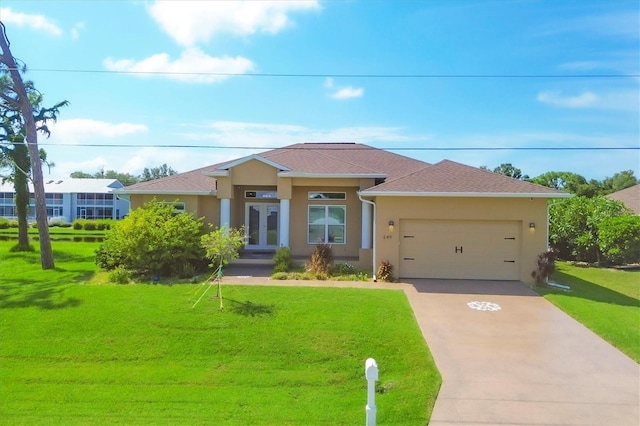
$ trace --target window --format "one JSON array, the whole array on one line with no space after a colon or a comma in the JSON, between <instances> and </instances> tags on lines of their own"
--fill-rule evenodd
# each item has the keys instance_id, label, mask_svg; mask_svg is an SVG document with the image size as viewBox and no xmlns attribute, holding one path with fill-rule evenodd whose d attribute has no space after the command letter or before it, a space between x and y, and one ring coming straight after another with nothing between
<instances>
[{"instance_id":1,"label":"window","mask_svg":"<svg viewBox=\"0 0 640 426\"><path fill-rule=\"evenodd\" d=\"M256 198L261 199L259 198L266 199L273 199L277 198L277 192L275 191L245 191L245 198Z\"/></svg>"},{"instance_id":2,"label":"window","mask_svg":"<svg viewBox=\"0 0 640 426\"><path fill-rule=\"evenodd\" d=\"M308 200L346 200L346 192L308 192Z\"/></svg>"},{"instance_id":3,"label":"window","mask_svg":"<svg viewBox=\"0 0 640 426\"><path fill-rule=\"evenodd\" d=\"M346 206L330 205L310 205L308 208L308 244L319 244L323 243L336 244L346 244Z\"/></svg>"},{"instance_id":4,"label":"window","mask_svg":"<svg viewBox=\"0 0 640 426\"><path fill-rule=\"evenodd\" d=\"M174 209L174 214L183 213L185 212L185 203L183 202L163 202L160 204L168 205L172 205Z\"/></svg>"}]
</instances>

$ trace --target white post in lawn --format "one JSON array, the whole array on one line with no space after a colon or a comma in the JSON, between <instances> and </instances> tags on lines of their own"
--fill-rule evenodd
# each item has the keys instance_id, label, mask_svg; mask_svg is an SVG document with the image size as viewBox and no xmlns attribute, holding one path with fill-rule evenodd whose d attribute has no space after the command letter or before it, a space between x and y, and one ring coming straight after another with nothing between
<instances>
[{"instance_id":1,"label":"white post in lawn","mask_svg":"<svg viewBox=\"0 0 640 426\"><path fill-rule=\"evenodd\" d=\"M376 361L372 358L366 359L365 368L365 376L368 382L368 390L366 410L366 426L376 426L376 417L375 394L375 383L378 379L378 367Z\"/></svg>"}]
</instances>

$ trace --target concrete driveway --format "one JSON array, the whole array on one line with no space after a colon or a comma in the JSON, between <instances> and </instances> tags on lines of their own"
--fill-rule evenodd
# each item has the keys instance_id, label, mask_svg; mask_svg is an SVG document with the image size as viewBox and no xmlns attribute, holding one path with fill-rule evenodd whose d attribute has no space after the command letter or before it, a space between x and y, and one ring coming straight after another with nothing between
<instances>
[{"instance_id":1,"label":"concrete driveway","mask_svg":"<svg viewBox=\"0 0 640 426\"><path fill-rule=\"evenodd\" d=\"M429 425L640 425L640 366L520 282L459 281L455 280L405 280L408 285L404 288L426 340L442 375L443 382Z\"/></svg>"}]
</instances>

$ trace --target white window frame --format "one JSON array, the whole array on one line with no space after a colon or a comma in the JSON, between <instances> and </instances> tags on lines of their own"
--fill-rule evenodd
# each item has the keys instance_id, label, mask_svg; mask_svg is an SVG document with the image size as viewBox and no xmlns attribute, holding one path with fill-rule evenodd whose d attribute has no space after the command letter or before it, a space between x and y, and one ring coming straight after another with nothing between
<instances>
[{"instance_id":1,"label":"white window frame","mask_svg":"<svg viewBox=\"0 0 640 426\"><path fill-rule=\"evenodd\" d=\"M308 214L307 219L307 244L314 245L320 244L341 245L347 245L347 205L325 204L309 204L307 211ZM329 229L330 225L328 222L330 208L342 208L344 212L344 223L335 226L343 226L343 241L339 242L329 240ZM310 226L313 225L317 226L317 224L312 224L310 220L311 213L310 215L311 208L318 208L323 207L325 211L324 236L322 241L310 241Z\"/></svg>"}]
</instances>

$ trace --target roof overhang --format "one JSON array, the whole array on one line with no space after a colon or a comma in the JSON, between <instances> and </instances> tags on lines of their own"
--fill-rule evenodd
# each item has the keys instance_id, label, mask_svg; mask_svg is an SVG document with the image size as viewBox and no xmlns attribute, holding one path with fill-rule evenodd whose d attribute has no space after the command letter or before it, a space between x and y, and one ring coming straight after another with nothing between
<instances>
[{"instance_id":1,"label":"roof overhang","mask_svg":"<svg viewBox=\"0 0 640 426\"><path fill-rule=\"evenodd\" d=\"M480 192L418 192L408 191L402 192L380 191L361 191L360 194L365 197L369 196L402 197L423 197L476 198L542 198L546 199L553 198L569 198L574 195L567 193L524 193Z\"/></svg>"},{"instance_id":2,"label":"roof overhang","mask_svg":"<svg viewBox=\"0 0 640 426\"><path fill-rule=\"evenodd\" d=\"M121 189L117 190L109 191L117 195L216 195L218 191L214 190L210 191L198 190L189 191L167 190L126 190Z\"/></svg>"}]
</instances>

